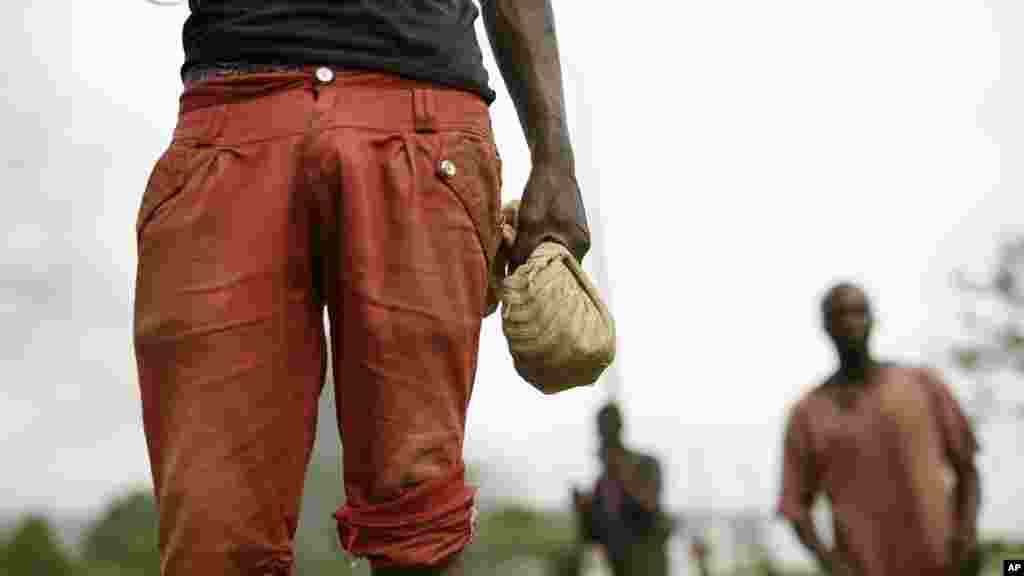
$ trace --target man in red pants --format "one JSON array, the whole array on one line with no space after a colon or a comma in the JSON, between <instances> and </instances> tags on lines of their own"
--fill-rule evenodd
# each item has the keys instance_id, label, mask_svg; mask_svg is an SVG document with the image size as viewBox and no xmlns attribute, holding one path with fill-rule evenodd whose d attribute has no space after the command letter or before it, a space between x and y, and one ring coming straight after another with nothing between
<instances>
[{"instance_id":1,"label":"man in red pants","mask_svg":"<svg viewBox=\"0 0 1024 576\"><path fill-rule=\"evenodd\" d=\"M466 415L475 377L481 322L495 302L488 275L498 252L501 169L487 108L494 98L473 28L479 12L471 0L429 2L190 0L191 14L184 27L184 90L173 140L153 170L138 211L138 260L134 328L145 432L160 515L161 573L167 576L284 575L292 572L292 545L328 352L333 355L339 428L344 445L346 505L335 513L343 548L370 561L375 574L459 574L460 552L470 540L474 492L465 484L462 452ZM522 201L511 263L521 263L541 241L556 240L582 259L590 243L566 122L551 0L489 0L482 5L484 23L531 152L532 168ZM330 316L330 350L326 345L322 316L325 305Z\"/></svg>"}]
</instances>

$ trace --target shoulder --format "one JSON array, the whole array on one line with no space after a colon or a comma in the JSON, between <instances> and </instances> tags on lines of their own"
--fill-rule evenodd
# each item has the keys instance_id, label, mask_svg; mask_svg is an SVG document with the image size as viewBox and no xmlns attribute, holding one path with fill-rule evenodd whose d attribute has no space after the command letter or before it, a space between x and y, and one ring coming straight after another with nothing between
<instances>
[{"instance_id":1,"label":"shoulder","mask_svg":"<svg viewBox=\"0 0 1024 576\"><path fill-rule=\"evenodd\" d=\"M639 455L639 462L643 465L652 468L660 468L661 464L659 459L655 456L651 454L643 453Z\"/></svg>"},{"instance_id":2,"label":"shoulder","mask_svg":"<svg viewBox=\"0 0 1024 576\"><path fill-rule=\"evenodd\" d=\"M631 450L630 455L634 462L639 465L649 467L660 467L660 463L657 457L650 453L636 450Z\"/></svg>"},{"instance_id":3,"label":"shoulder","mask_svg":"<svg viewBox=\"0 0 1024 576\"><path fill-rule=\"evenodd\" d=\"M920 383L935 379L938 373L933 369L923 364L913 364L886 360L877 363L882 378L888 380L900 380Z\"/></svg>"},{"instance_id":4,"label":"shoulder","mask_svg":"<svg viewBox=\"0 0 1024 576\"><path fill-rule=\"evenodd\" d=\"M787 413L787 420L789 424L807 417L809 413L813 411L816 404L827 395L833 379L832 374L812 386L801 394L798 398L789 405Z\"/></svg>"},{"instance_id":5,"label":"shoulder","mask_svg":"<svg viewBox=\"0 0 1024 576\"><path fill-rule=\"evenodd\" d=\"M895 376L889 380L916 389L918 393L929 399L933 406L943 407L959 403L953 391L939 370L933 367L924 365L900 365L891 367Z\"/></svg>"},{"instance_id":6,"label":"shoulder","mask_svg":"<svg viewBox=\"0 0 1024 576\"><path fill-rule=\"evenodd\" d=\"M655 479L661 476L661 464L658 458L651 454L638 451L631 451L631 459L642 477L649 479Z\"/></svg>"},{"instance_id":7,"label":"shoulder","mask_svg":"<svg viewBox=\"0 0 1024 576\"><path fill-rule=\"evenodd\" d=\"M829 398L832 375L813 385L794 401L789 404L783 422L783 433L788 441L802 442L813 433L823 420L830 417L829 407L832 403Z\"/></svg>"},{"instance_id":8,"label":"shoulder","mask_svg":"<svg viewBox=\"0 0 1024 576\"><path fill-rule=\"evenodd\" d=\"M891 374L896 376L894 380L917 386L923 387L927 394L944 393L946 389L945 381L938 370L932 367L925 365L914 365L890 364L885 367Z\"/></svg>"},{"instance_id":9,"label":"shoulder","mask_svg":"<svg viewBox=\"0 0 1024 576\"><path fill-rule=\"evenodd\" d=\"M943 378L938 370L932 367L924 365L920 365L918 366L909 367L905 369L917 375L918 379L926 385L934 387L942 387L946 385Z\"/></svg>"},{"instance_id":10,"label":"shoulder","mask_svg":"<svg viewBox=\"0 0 1024 576\"><path fill-rule=\"evenodd\" d=\"M939 401L940 405L959 405L959 400L953 389L939 371L935 368L922 366L917 368L918 379L925 388L927 393L933 396Z\"/></svg>"}]
</instances>

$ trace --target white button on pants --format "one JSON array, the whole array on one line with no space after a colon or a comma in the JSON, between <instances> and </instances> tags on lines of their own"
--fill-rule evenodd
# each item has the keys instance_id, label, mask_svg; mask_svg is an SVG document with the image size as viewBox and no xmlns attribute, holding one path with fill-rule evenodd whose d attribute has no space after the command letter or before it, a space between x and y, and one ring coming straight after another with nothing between
<instances>
[{"instance_id":1,"label":"white button on pants","mask_svg":"<svg viewBox=\"0 0 1024 576\"><path fill-rule=\"evenodd\" d=\"M329 68L325 67L321 67L316 70L315 74L318 81L323 84L327 84L334 80L334 72Z\"/></svg>"}]
</instances>

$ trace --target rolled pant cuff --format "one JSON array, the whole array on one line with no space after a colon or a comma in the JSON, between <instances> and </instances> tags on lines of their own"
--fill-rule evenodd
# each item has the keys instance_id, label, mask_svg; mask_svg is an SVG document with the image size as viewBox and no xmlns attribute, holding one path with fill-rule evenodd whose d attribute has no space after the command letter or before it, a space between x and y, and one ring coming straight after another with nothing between
<instances>
[{"instance_id":1,"label":"rolled pant cuff","mask_svg":"<svg viewBox=\"0 0 1024 576\"><path fill-rule=\"evenodd\" d=\"M465 484L463 466L459 466L455 473L446 478L424 483L414 488L393 501L366 506L346 504L334 514L342 548L353 556L367 559L373 568L410 567L432 567L443 565L466 546L472 538L475 517L474 502L475 490Z\"/></svg>"}]
</instances>

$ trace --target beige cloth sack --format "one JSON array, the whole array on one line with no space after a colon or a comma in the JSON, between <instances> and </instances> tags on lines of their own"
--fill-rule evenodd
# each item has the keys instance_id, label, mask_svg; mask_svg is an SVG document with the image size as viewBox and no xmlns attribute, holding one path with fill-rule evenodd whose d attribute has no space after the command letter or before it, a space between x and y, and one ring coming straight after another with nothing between
<instances>
[{"instance_id":1,"label":"beige cloth sack","mask_svg":"<svg viewBox=\"0 0 1024 576\"><path fill-rule=\"evenodd\" d=\"M553 394L576 387L592 385L614 359L616 346L614 321L590 279L566 247L554 242L546 242L539 245L527 261L512 274L500 279L498 290L502 307L502 327L517 371L526 381L545 394ZM505 223L503 241L508 244L514 243L514 225L518 202L507 204L503 212Z\"/></svg>"}]
</instances>

